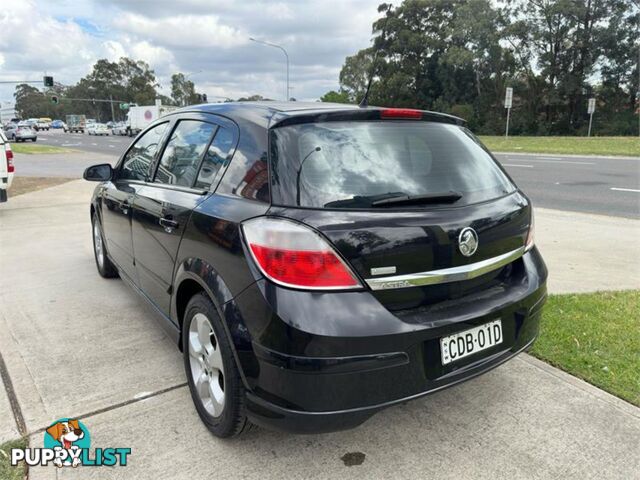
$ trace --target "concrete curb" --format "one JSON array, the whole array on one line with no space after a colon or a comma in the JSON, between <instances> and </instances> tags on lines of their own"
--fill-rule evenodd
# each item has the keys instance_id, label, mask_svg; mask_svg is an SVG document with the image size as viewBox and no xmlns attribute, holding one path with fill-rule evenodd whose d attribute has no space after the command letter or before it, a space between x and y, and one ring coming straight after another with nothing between
<instances>
[{"instance_id":1,"label":"concrete curb","mask_svg":"<svg viewBox=\"0 0 640 480\"><path fill-rule=\"evenodd\" d=\"M517 357L527 363L558 379L559 380L594 397L599 401L606 403L610 405L626 415L629 415L640 420L640 408L617 397L585 381L528 354L524 353Z\"/></svg>"}]
</instances>

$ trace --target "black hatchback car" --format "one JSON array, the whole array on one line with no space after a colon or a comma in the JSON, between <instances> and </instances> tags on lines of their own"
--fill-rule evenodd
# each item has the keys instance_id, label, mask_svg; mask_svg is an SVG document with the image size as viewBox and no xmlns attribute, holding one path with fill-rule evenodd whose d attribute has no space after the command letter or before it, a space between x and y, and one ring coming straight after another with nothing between
<instances>
[{"instance_id":1,"label":"black hatchback car","mask_svg":"<svg viewBox=\"0 0 640 480\"><path fill-rule=\"evenodd\" d=\"M267 103L208 104L179 110L154 122L138 136L114 168L107 164L87 168L85 179L99 181L90 205L97 267L102 277L120 276L153 305L166 329L183 351L186 375L197 412L213 433L224 438L239 433L250 423L293 432L323 432L355 427L383 408L428 394L488 371L529 347L537 336L542 306L546 298L546 267L534 243L531 203L459 118L425 111L314 103Z\"/></svg>"}]
</instances>

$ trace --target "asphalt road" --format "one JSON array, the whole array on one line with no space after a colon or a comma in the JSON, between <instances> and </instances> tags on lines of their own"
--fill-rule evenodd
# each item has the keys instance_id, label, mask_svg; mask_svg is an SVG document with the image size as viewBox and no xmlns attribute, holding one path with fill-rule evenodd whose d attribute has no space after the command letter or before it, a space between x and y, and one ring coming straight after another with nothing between
<instances>
[{"instance_id":1,"label":"asphalt road","mask_svg":"<svg viewBox=\"0 0 640 480\"><path fill-rule=\"evenodd\" d=\"M640 218L640 151L637 158L518 154L495 154L519 186L532 200L535 206L556 209L634 218ZM119 156L131 142L131 138L118 136L95 137L84 134L67 134L56 130L39 133L38 143L70 148L101 155ZM79 177L87 165L105 160L105 156L61 159L60 165L52 166L50 162L45 166L34 157L31 161L22 156L22 175L36 175L44 169L48 175Z\"/></svg>"}]
</instances>

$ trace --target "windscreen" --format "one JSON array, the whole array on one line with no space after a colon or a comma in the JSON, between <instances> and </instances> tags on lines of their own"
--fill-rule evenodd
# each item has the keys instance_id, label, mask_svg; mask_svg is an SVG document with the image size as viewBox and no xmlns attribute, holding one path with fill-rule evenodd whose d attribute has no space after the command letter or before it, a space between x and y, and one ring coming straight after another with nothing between
<instances>
[{"instance_id":1,"label":"windscreen","mask_svg":"<svg viewBox=\"0 0 640 480\"><path fill-rule=\"evenodd\" d=\"M395 197L430 197L429 206L440 201L457 206L489 200L513 192L515 188L489 155L465 128L455 125L431 122L384 121L310 123L276 128L271 131L271 175L273 204L319 208L380 208L387 205L384 200ZM421 208L419 200L410 207Z\"/></svg>"}]
</instances>

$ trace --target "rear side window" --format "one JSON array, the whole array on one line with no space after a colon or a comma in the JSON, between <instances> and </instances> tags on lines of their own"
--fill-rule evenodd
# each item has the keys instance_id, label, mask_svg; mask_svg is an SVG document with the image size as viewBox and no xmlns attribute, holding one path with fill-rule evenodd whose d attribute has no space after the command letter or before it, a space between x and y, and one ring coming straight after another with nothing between
<instances>
[{"instance_id":1,"label":"rear side window","mask_svg":"<svg viewBox=\"0 0 640 480\"><path fill-rule=\"evenodd\" d=\"M156 154L168 124L162 123L153 128L148 131L134 143L125 156L119 176L119 178L124 179L146 181L149 168Z\"/></svg>"},{"instance_id":2,"label":"rear side window","mask_svg":"<svg viewBox=\"0 0 640 480\"><path fill-rule=\"evenodd\" d=\"M199 172L195 187L205 189L209 188L217 177L218 173L228 160L232 153L234 141L233 133L228 129L223 127L219 127L212 142L206 152Z\"/></svg>"},{"instance_id":3,"label":"rear side window","mask_svg":"<svg viewBox=\"0 0 640 480\"><path fill-rule=\"evenodd\" d=\"M216 129L216 125L196 120L181 120L174 129L161 158L154 182L187 187L193 187L203 154L207 148Z\"/></svg>"},{"instance_id":4,"label":"rear side window","mask_svg":"<svg viewBox=\"0 0 640 480\"><path fill-rule=\"evenodd\" d=\"M461 205L488 200L512 192L515 188L489 155L467 130L455 125L431 122L388 121L364 121L360 122L327 122L288 126L271 130L271 179L273 204L319 208L370 208L377 200L401 195L416 196L456 192L462 196L453 205Z\"/></svg>"}]
</instances>

